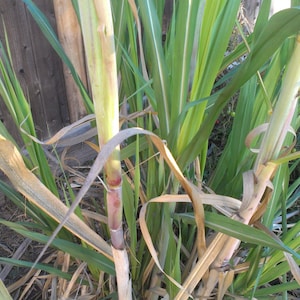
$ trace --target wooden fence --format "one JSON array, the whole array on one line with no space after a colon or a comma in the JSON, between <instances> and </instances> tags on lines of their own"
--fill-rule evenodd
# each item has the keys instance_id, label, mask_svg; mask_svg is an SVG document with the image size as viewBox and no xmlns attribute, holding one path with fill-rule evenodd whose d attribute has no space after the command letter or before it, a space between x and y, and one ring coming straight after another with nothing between
<instances>
[{"instance_id":1,"label":"wooden fence","mask_svg":"<svg viewBox=\"0 0 300 300\"><path fill-rule=\"evenodd\" d=\"M65 70L60 59L42 33L26 7L22 0L0 0L0 13L4 23L0 22L0 40L5 44L5 32L6 30L15 71L19 79L24 92L30 102L31 108L39 137L44 139L52 135L64 126L76 120L84 115L85 111L78 91L74 91L74 83L71 87L72 92L66 88L70 79L69 71ZM64 15L65 4L71 5L71 1L67 0L57 1L34 0L34 2L46 16L55 31L58 26L72 26L74 29L74 19ZM20 142L17 131L4 105L0 98L0 118L13 136ZM74 35L74 31L69 31L73 40L82 38ZM58 10L55 11L54 4L57 4ZM68 39L64 41L68 44Z\"/></svg>"},{"instance_id":2,"label":"wooden fence","mask_svg":"<svg viewBox=\"0 0 300 300\"><path fill-rule=\"evenodd\" d=\"M21 0L1 0L0 10L5 26L9 42L14 68L24 91L30 102L39 137L44 138L57 131L65 124L69 122L69 116L66 98L65 86L62 68L62 63L43 35ZM41 10L44 12L51 24L55 27L55 19L52 1L39 0L35 1ZM15 138L17 135L16 130L4 104L0 100L0 117L9 131ZM1 21L0 26L0 38L4 44L4 27Z\"/></svg>"}]
</instances>

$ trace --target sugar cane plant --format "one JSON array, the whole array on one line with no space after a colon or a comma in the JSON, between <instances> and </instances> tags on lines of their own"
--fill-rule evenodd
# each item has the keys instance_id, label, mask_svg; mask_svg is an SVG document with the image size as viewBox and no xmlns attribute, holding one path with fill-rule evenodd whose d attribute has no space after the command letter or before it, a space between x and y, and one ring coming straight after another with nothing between
<instances>
[{"instance_id":1,"label":"sugar cane plant","mask_svg":"<svg viewBox=\"0 0 300 300\"><path fill-rule=\"evenodd\" d=\"M241 1L168 1L138 0L72 1L82 32L90 96L46 19L31 0L23 0L48 40L69 69L78 87L88 112L95 112L82 120L96 127L98 145L89 141L89 145L99 152L81 189L75 197L70 186L64 191L66 206L58 198L59 194L41 145L56 142L66 132L78 127L78 122L67 127L47 142L37 140L29 105L13 72L7 38L5 47L1 44L1 68L0 93L23 137L28 155L20 150L1 122L0 166L18 192L1 182L1 190L18 205L26 208L34 222L21 224L0 221L23 235L46 245L36 262L0 258L0 262L40 269L59 278L59 286L50 292L52 297L78 299L116 297L120 299L210 299L217 299L242 297L264 299L277 294L288 300L288 294L300 288L299 219L289 220L287 212L299 199L299 178L289 185L290 173L297 168L300 156L295 138L299 125L298 105L300 74L300 13L298 0L291 1L293 8L278 13L268 21L271 1L264 0L253 32L245 32L241 17ZM92 214L78 207L82 198L103 169L104 177L105 203L107 217L102 214ZM213 150L212 133L222 127L225 106L235 108L235 114L224 148L212 171L207 163ZM65 259L70 256L77 262L77 269L73 274L67 263L63 263L63 272L53 265L39 263L48 246L58 249ZM97 218L102 235L96 234L86 223L84 218ZM231 43L233 28L240 42L234 48ZM89 293L76 297L76 288L86 292L86 285ZM34 271L30 270L23 282L29 279ZM82 276L86 262L88 275ZM45 288L54 280L52 276L45 284ZM79 244L74 244L73 235L79 239ZM30 200L27 205L20 194ZM274 234L275 225L281 230ZM38 227L41 231L26 230ZM65 288L66 279L70 284Z\"/></svg>"},{"instance_id":2,"label":"sugar cane plant","mask_svg":"<svg viewBox=\"0 0 300 300\"><path fill-rule=\"evenodd\" d=\"M78 4L86 54L87 65L91 86L94 103L95 117L97 124L99 142L100 148L119 132L119 108L118 89L114 35L111 10L110 1L84 3L83 1L79 1ZM122 181L120 155L120 150L117 146L106 162L104 167L106 179L107 193L107 202L108 225L111 238L114 260L117 272L117 279L119 294L119 299L131 299L131 283L129 277L129 267L128 258L125 246L122 219L123 212L122 197Z\"/></svg>"}]
</instances>

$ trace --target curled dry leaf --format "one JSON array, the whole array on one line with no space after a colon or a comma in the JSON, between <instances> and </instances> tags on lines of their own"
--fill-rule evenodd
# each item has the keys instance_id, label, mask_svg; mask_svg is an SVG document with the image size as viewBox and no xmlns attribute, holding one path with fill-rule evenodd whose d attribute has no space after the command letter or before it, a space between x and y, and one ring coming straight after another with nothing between
<instances>
[{"instance_id":1,"label":"curled dry leaf","mask_svg":"<svg viewBox=\"0 0 300 300\"><path fill-rule=\"evenodd\" d=\"M267 131L269 124L270 123L265 123L258 126L252 130L250 131L245 140L245 144L247 148L248 148L254 153L259 153L260 149L252 148L251 149L251 145L255 138L256 138L261 134ZM294 129L290 126L289 125L288 132L291 133L295 138L296 141L296 134ZM295 143L295 140L288 148L288 150L290 150L294 147Z\"/></svg>"}]
</instances>

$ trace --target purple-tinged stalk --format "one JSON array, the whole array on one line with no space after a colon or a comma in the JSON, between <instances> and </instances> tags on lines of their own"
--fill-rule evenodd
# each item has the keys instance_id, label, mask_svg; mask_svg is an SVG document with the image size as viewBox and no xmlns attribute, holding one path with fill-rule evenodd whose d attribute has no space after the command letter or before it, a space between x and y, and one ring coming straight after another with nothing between
<instances>
[{"instance_id":1,"label":"purple-tinged stalk","mask_svg":"<svg viewBox=\"0 0 300 300\"><path fill-rule=\"evenodd\" d=\"M119 113L118 88L114 34L110 4L110 0L96 1L78 1L87 64L94 105L100 148L115 135L119 132ZM129 279L129 267L128 258L125 247L122 224L122 213L123 209L122 200L122 182L120 156L120 150L117 146L105 164L104 170L107 189L107 204L108 224L111 236L112 248L116 269L119 299L131 299L131 283Z\"/></svg>"}]
</instances>

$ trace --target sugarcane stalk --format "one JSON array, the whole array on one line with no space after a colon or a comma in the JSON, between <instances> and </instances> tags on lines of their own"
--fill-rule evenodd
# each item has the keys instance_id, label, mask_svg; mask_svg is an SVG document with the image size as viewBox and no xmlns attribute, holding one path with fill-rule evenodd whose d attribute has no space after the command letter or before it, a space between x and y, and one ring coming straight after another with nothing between
<instances>
[{"instance_id":1,"label":"sugarcane stalk","mask_svg":"<svg viewBox=\"0 0 300 300\"><path fill-rule=\"evenodd\" d=\"M114 34L110 4L110 0L96 1L88 1L78 0L84 42L86 53L86 59L94 104L98 135L100 148L115 135L119 132L119 112L118 89L116 59L114 39ZM131 282L129 278L129 263L124 241L122 222L122 213L123 209L122 198L122 181L120 157L120 148L117 146L106 162L104 169L106 186L107 190L106 197L108 220L108 224L111 237L112 248L116 271L119 299L131 299Z\"/></svg>"}]
</instances>

